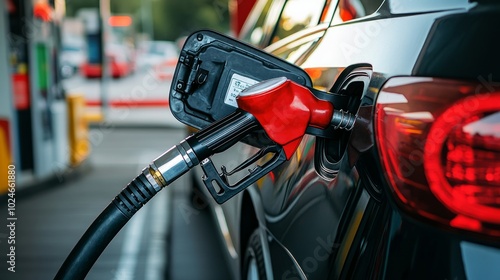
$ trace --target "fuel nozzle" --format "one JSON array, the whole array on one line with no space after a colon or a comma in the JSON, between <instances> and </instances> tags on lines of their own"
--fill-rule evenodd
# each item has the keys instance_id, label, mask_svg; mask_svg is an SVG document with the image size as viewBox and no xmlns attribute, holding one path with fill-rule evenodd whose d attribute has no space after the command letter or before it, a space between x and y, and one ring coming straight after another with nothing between
<instances>
[{"instance_id":1,"label":"fuel nozzle","mask_svg":"<svg viewBox=\"0 0 500 280\"><path fill-rule=\"evenodd\" d=\"M267 134L272 140L281 145L286 150L288 159L294 153L306 131L307 127L312 127L320 129L324 129L330 126L336 129L341 129L350 130L354 125L356 116L342 110L335 110L333 104L329 101L318 99L309 88L302 86L283 77L280 77L262 82L246 89L239 96L237 100L239 108L251 113L260 123L264 128Z\"/></svg>"},{"instance_id":2,"label":"fuel nozzle","mask_svg":"<svg viewBox=\"0 0 500 280\"><path fill-rule=\"evenodd\" d=\"M307 88L297 84L283 77L279 77L261 82L242 91L237 98L238 109L232 114L220 120L192 135L153 161L150 167L151 175L159 185L166 186L195 166L200 164L204 172L203 181L215 200L219 203L224 202L262 177L290 158L296 150L305 134L308 127L323 129L331 126L337 129L352 129L356 116L340 110L335 110L331 102L319 99ZM223 165L219 172L210 158L213 154L222 152L249 135L258 131L263 131L272 144L262 147L259 153L245 161L232 171L227 171ZM269 154L273 155L263 164L252 167L246 176L235 184L231 185L228 178L236 172L244 170L258 162Z\"/></svg>"}]
</instances>

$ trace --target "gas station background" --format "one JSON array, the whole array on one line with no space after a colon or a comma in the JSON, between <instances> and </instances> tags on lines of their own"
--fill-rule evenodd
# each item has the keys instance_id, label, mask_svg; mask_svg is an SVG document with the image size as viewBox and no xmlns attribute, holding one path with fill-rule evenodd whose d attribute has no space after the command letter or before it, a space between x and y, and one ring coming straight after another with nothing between
<instances>
[{"instance_id":1,"label":"gas station background","mask_svg":"<svg viewBox=\"0 0 500 280\"><path fill-rule=\"evenodd\" d=\"M88 140L88 119L102 120L101 116L90 115L85 112L85 100L76 92L65 92L59 67L59 55L63 33L67 28L83 32L87 45L87 57L92 59L99 65L104 65L103 45L105 40L117 40L124 43L134 36L139 37L129 21L135 20L133 16L123 15L103 21L103 16L111 17L109 0L99 1L100 7L79 9L77 22L71 27L71 19L65 18L67 1L61 0L35 0L31 1L13 0L3 0L5 4L0 6L0 60L0 79L0 169L7 171L9 164L15 164L18 190L50 178L55 178L61 181L68 170L77 166L84 161L90 151ZM212 6L231 11L232 34L236 35L254 2L255 1L215 1ZM2 172L0 176L0 194L7 193L7 172ZM145 26L141 12L142 28L153 28ZM102 94L102 104L106 104L105 94ZM107 21L111 24L101 24Z\"/></svg>"},{"instance_id":2,"label":"gas station background","mask_svg":"<svg viewBox=\"0 0 500 280\"><path fill-rule=\"evenodd\" d=\"M51 3L38 1L34 2L14 0L4 0L6 5L0 5L0 33L2 37L0 45L0 79L0 118L1 130L0 135L1 167L4 171L10 163L15 163L18 185L23 186L29 182L46 178L55 174L63 167L69 167L69 153L66 100L60 84L57 68L57 59L59 36L59 25L64 14L64 2L58 1ZM6 179L3 171L0 192L6 192Z\"/></svg>"}]
</instances>

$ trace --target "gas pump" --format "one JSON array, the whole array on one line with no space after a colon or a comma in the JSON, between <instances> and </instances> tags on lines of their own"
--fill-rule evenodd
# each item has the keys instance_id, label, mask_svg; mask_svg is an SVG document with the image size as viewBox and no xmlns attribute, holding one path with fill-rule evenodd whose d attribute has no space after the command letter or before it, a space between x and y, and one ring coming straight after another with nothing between
<instances>
[{"instance_id":1,"label":"gas pump","mask_svg":"<svg viewBox=\"0 0 500 280\"><path fill-rule=\"evenodd\" d=\"M57 147L54 146L55 138L55 129L53 119L53 105L55 101L55 91L54 93L55 77L53 74L53 50L56 44L52 39L54 35L54 27L49 16L51 7L46 3L40 2L39 6L35 6L32 8L34 16L30 21L24 24L29 24L30 39L28 45L29 82L30 86L32 131L33 132L34 176L43 178L52 174L55 166L55 156Z\"/></svg>"},{"instance_id":2,"label":"gas pump","mask_svg":"<svg viewBox=\"0 0 500 280\"><path fill-rule=\"evenodd\" d=\"M13 99L11 94L0 94L0 168L7 171L9 166L17 156L17 150L12 144L16 138L14 127L16 127L16 120L13 107ZM0 92L7 93L11 93L11 87L10 70L7 63L2 63L0 66ZM0 5L0 34L7 34L8 29L7 12L4 6ZM9 47L7 39L4 41L0 42L0 61L8 61L8 51ZM6 193L8 189L8 174L6 173L0 175L0 194Z\"/></svg>"},{"instance_id":3,"label":"gas pump","mask_svg":"<svg viewBox=\"0 0 500 280\"><path fill-rule=\"evenodd\" d=\"M47 1L30 1L10 0L9 5L9 31L6 37L10 47L9 56L10 73L14 104L16 112L17 123L14 128L18 137L16 148L19 155L16 159L17 167L24 172L20 174L22 181L24 173L32 173L34 179L43 179L55 174L61 165L67 166L67 158L66 123L62 122L66 119L65 102L58 85L59 81L56 73L58 38L57 30L58 26L53 16L53 5Z\"/></svg>"},{"instance_id":4,"label":"gas pump","mask_svg":"<svg viewBox=\"0 0 500 280\"><path fill-rule=\"evenodd\" d=\"M17 120L17 124L13 124L12 128L18 136L18 146L16 149L18 152L17 165L18 171L28 171L34 169L34 156L32 122L32 117L29 74L29 43L26 37L23 27L28 17L27 13L31 10L29 1L9 1L8 18L8 49L8 60L10 68L9 74L12 86L12 91L6 91L11 92L15 110L14 115Z\"/></svg>"},{"instance_id":5,"label":"gas pump","mask_svg":"<svg viewBox=\"0 0 500 280\"><path fill-rule=\"evenodd\" d=\"M258 50L216 33L208 31L199 31L189 37L181 53L170 92L170 98L174 115L188 124L202 126L201 130L188 137L157 158L120 192L89 228L72 251L54 279L83 279L105 247L133 215L157 193L197 165L201 165L205 174L204 183L217 203L223 203L289 159L295 152L305 134L327 137L341 130L351 130L357 117L341 109L346 100L340 94L322 92L311 88L309 78L303 70ZM222 153L240 140L261 149L230 172L223 166L219 172L209 157L215 154ZM228 178L238 171L246 172L245 177L231 185Z\"/></svg>"}]
</instances>

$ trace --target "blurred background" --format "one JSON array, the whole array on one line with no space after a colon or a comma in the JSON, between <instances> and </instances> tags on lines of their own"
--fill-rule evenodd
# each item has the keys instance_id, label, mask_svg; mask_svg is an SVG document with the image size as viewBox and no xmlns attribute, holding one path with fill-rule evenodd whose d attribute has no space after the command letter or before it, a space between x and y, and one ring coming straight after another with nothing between
<instances>
[{"instance_id":1,"label":"blurred background","mask_svg":"<svg viewBox=\"0 0 500 280\"><path fill-rule=\"evenodd\" d=\"M20 189L23 182L47 177L69 166L74 166L85 159L90 150L86 126L106 122L120 123L177 124L168 114L168 93L170 81L184 37L198 29L211 29L227 34L235 34L231 28L229 7L237 5L237 1L219 0L212 1L200 0L179 1L169 0L124 1L96 0L34 0L30 1L12 0L3 0L0 11L0 77L0 142L2 169L10 162L16 162ZM6 180L2 174L0 193L6 191Z\"/></svg>"},{"instance_id":2,"label":"blurred background","mask_svg":"<svg viewBox=\"0 0 500 280\"><path fill-rule=\"evenodd\" d=\"M0 279L52 279L69 252L91 222L125 185L153 159L186 136L186 130L171 114L168 107L168 96L171 80L184 39L194 30L209 29L236 37L255 1L217 0L124 0L0 0L0 219L6 222L8 215L8 167L15 165L15 239L15 273L8 271L6 263L11 244L6 241L13 234L4 226L0 226ZM183 179L148 206L123 229L106 251L87 279L227 279L228 275L223 263L216 236L203 205L193 205L187 179ZM190 269L194 264L199 270Z\"/></svg>"}]
</instances>

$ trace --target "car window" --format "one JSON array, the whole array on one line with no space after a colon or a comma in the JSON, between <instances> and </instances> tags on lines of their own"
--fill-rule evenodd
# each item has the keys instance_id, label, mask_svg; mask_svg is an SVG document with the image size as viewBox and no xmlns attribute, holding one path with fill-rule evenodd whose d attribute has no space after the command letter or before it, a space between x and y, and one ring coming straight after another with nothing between
<instances>
[{"instance_id":1,"label":"car window","mask_svg":"<svg viewBox=\"0 0 500 280\"><path fill-rule=\"evenodd\" d=\"M259 1L254 8L248 18L251 20L257 15L257 19L252 23L250 20L250 25L246 24L248 26L243 26L241 38L244 41L249 43L253 45L259 45L263 39L264 33L264 25L266 21L267 16L273 0L269 0L265 1Z\"/></svg>"},{"instance_id":2,"label":"car window","mask_svg":"<svg viewBox=\"0 0 500 280\"><path fill-rule=\"evenodd\" d=\"M332 19L334 11L335 11L338 3L338 0L327 0L320 19L320 23L330 23Z\"/></svg>"},{"instance_id":3,"label":"car window","mask_svg":"<svg viewBox=\"0 0 500 280\"><path fill-rule=\"evenodd\" d=\"M309 50L311 49L313 45L318 41L316 40L314 41L308 41L301 44L289 46L287 46L273 53L273 55L277 56L292 63L294 63L301 57Z\"/></svg>"},{"instance_id":4,"label":"car window","mask_svg":"<svg viewBox=\"0 0 500 280\"><path fill-rule=\"evenodd\" d=\"M330 1L322 0L288 0L284 6L277 25L272 40L273 43L294 33L305 28L317 25L321 20L325 6Z\"/></svg>"},{"instance_id":5,"label":"car window","mask_svg":"<svg viewBox=\"0 0 500 280\"><path fill-rule=\"evenodd\" d=\"M380 7L385 0L339 0L338 7L336 11L333 19L332 24L337 24L355 19L364 17L372 14L376 12Z\"/></svg>"}]
</instances>

